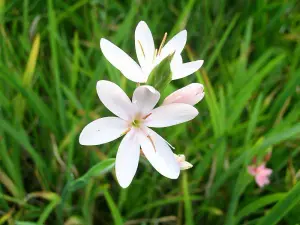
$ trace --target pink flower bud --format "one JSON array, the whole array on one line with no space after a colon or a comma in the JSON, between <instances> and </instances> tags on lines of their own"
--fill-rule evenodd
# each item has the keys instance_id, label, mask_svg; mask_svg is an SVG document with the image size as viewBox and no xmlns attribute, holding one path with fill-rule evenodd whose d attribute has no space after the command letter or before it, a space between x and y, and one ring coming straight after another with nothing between
<instances>
[{"instance_id":1,"label":"pink flower bud","mask_svg":"<svg viewBox=\"0 0 300 225\"><path fill-rule=\"evenodd\" d=\"M203 99L204 95L205 94L203 90L204 88L202 84L198 83L193 83L191 84L186 86L174 92L167 97L166 98L163 103L163 105L165 105L175 103L183 103L191 105L195 105L196 104Z\"/></svg>"}]
</instances>

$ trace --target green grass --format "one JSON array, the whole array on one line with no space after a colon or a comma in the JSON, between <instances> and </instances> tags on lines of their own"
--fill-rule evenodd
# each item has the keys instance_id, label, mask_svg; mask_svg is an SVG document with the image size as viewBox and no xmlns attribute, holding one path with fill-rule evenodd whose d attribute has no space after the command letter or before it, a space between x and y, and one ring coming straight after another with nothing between
<instances>
[{"instance_id":1,"label":"green grass","mask_svg":"<svg viewBox=\"0 0 300 225\"><path fill-rule=\"evenodd\" d=\"M251 1L206 0L130 1L109 0L111 1L86 0L72 1L55 0L40 1L0 0L0 224L19 225L63 224L67 225L116 224L176 224L195 225L199 224L224 225L273 225L278 224L291 225L300 224L300 146L300 4L297 0ZM128 189L122 189L118 184L114 174L113 165L119 141L100 146L84 147L78 144L78 137L81 130L90 121L110 114L98 99L95 87L98 80L105 79L115 82L131 95L136 84L128 80L109 64L102 54L99 45L100 38L105 37L118 45L135 58L134 43L134 29L139 20L145 20L150 27L158 44L166 31L172 35L184 28L188 30L188 43L183 54L184 60L204 59L205 63L200 71L184 79L174 81L163 95L192 82L204 83L206 95L203 101L198 104L199 116L189 123L157 131L173 145L176 153L184 153L195 167L182 173L178 180L170 180L159 175L146 160L141 160L137 174ZM246 169L253 157L262 157L271 150L273 154L268 166L273 169L270 185L261 190L256 185Z\"/></svg>"}]
</instances>

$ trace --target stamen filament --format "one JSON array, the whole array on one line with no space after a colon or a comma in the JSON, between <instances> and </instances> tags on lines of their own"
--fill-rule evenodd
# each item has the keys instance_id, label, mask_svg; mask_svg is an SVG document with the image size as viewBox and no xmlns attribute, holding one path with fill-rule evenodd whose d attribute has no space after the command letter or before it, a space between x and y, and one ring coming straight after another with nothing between
<instances>
[{"instance_id":1,"label":"stamen filament","mask_svg":"<svg viewBox=\"0 0 300 225\"><path fill-rule=\"evenodd\" d=\"M160 54L163 46L166 40L167 36L167 31L164 35L164 36L161 43L158 51L157 54L158 56Z\"/></svg>"},{"instance_id":2,"label":"stamen filament","mask_svg":"<svg viewBox=\"0 0 300 225\"><path fill-rule=\"evenodd\" d=\"M153 141L150 136L149 134L147 137L150 141L153 147L155 152L156 152L156 149Z\"/></svg>"},{"instance_id":3,"label":"stamen filament","mask_svg":"<svg viewBox=\"0 0 300 225\"><path fill-rule=\"evenodd\" d=\"M144 120L148 118L152 113L150 113L144 117L143 118Z\"/></svg>"},{"instance_id":4,"label":"stamen filament","mask_svg":"<svg viewBox=\"0 0 300 225\"><path fill-rule=\"evenodd\" d=\"M120 135L122 136L128 133L131 129L132 128L129 128Z\"/></svg>"},{"instance_id":5,"label":"stamen filament","mask_svg":"<svg viewBox=\"0 0 300 225\"><path fill-rule=\"evenodd\" d=\"M141 43L138 39L138 43L142 51L143 56L145 57L145 53Z\"/></svg>"}]
</instances>

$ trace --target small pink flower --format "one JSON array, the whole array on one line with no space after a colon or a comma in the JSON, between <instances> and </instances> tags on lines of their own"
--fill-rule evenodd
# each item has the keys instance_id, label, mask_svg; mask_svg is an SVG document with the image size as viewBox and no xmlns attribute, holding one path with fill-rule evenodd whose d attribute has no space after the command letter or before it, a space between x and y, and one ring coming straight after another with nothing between
<instances>
[{"instance_id":1,"label":"small pink flower","mask_svg":"<svg viewBox=\"0 0 300 225\"><path fill-rule=\"evenodd\" d=\"M270 183L269 177L272 173L272 169L266 168L264 163L259 166L251 165L253 166L248 166L248 170L249 174L255 177L255 180L258 186L261 188Z\"/></svg>"},{"instance_id":2,"label":"small pink flower","mask_svg":"<svg viewBox=\"0 0 300 225\"><path fill-rule=\"evenodd\" d=\"M175 103L182 103L191 105L195 105L196 104L203 99L204 95L205 94L203 90L204 88L202 84L198 83L193 83L191 84L186 86L174 92L167 97L166 98L163 103L163 105L165 105Z\"/></svg>"}]
</instances>

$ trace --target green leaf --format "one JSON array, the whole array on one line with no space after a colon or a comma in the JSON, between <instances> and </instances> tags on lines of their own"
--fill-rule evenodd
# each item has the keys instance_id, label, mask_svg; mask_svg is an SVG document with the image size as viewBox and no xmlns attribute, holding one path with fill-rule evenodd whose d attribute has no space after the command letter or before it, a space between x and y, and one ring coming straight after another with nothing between
<instances>
[{"instance_id":1,"label":"green leaf","mask_svg":"<svg viewBox=\"0 0 300 225\"><path fill-rule=\"evenodd\" d=\"M278 224L279 221L300 201L300 182L298 182L293 188L293 189L289 191L286 197L281 200L272 208L268 214L259 221L258 225L273 225Z\"/></svg>"},{"instance_id":2,"label":"green leaf","mask_svg":"<svg viewBox=\"0 0 300 225\"><path fill-rule=\"evenodd\" d=\"M114 167L115 159L107 159L95 165L90 169L89 169L87 173L84 174L84 175L77 179L72 182L70 187L72 191L74 191L86 185L91 178L94 177L99 176L103 174L108 172Z\"/></svg>"},{"instance_id":3,"label":"green leaf","mask_svg":"<svg viewBox=\"0 0 300 225\"><path fill-rule=\"evenodd\" d=\"M275 193L277 194L273 194L266 196L262 197L257 200L250 203L240 210L236 216L236 224L239 224L239 221L244 217L256 212L261 208L278 201L284 198L287 195L284 193Z\"/></svg>"},{"instance_id":4,"label":"green leaf","mask_svg":"<svg viewBox=\"0 0 300 225\"><path fill-rule=\"evenodd\" d=\"M32 222L20 221L16 221L16 225L40 225L38 223Z\"/></svg>"}]
</instances>

